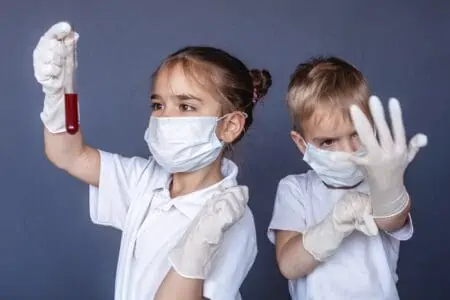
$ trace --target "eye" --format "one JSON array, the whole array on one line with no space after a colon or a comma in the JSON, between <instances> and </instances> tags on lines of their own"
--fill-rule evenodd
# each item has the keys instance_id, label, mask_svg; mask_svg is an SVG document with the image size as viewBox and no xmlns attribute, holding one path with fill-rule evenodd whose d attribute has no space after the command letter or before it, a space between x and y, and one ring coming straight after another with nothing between
<instances>
[{"instance_id":1,"label":"eye","mask_svg":"<svg viewBox=\"0 0 450 300\"><path fill-rule=\"evenodd\" d=\"M190 112L195 111L195 108L192 106L185 104L181 104L180 106L180 110L184 112Z\"/></svg>"},{"instance_id":2,"label":"eye","mask_svg":"<svg viewBox=\"0 0 450 300\"><path fill-rule=\"evenodd\" d=\"M352 134L351 137L354 141L358 141L359 143L360 139L358 133L356 133L356 132Z\"/></svg>"},{"instance_id":3,"label":"eye","mask_svg":"<svg viewBox=\"0 0 450 300\"><path fill-rule=\"evenodd\" d=\"M335 140L331 139L326 139L328 140L325 140L320 143L320 147L326 147L324 148L331 147L335 142Z\"/></svg>"},{"instance_id":4,"label":"eye","mask_svg":"<svg viewBox=\"0 0 450 300\"><path fill-rule=\"evenodd\" d=\"M155 102L151 104L151 105L153 111L157 111L162 109L162 104L160 103Z\"/></svg>"}]
</instances>

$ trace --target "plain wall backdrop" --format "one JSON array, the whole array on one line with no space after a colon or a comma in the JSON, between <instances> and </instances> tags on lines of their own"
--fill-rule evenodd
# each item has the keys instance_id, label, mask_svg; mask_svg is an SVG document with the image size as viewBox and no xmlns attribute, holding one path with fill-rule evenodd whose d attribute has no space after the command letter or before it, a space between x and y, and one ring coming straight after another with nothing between
<instances>
[{"instance_id":1,"label":"plain wall backdrop","mask_svg":"<svg viewBox=\"0 0 450 300\"><path fill-rule=\"evenodd\" d=\"M276 269L273 247L266 238L266 229L270 220L277 183L284 175L306 171L307 167L289 137L290 123L284 103L284 97L289 77L298 63L314 55L331 54L339 56L358 66L368 79L373 93L380 96L385 104L390 96L398 97L402 106L408 136L422 131L429 136L429 146L421 151L407 172L407 182L413 201L414 238L402 245L399 266L399 288L402 299L450 299L450 286L446 275L450 265L447 258L450 252L449 183L449 131L450 1L350 1L238 0L147 1L2 0L0 4L0 85L1 89L0 114L0 202L0 299L14 300L41 299L88 299L105 300L113 298L115 272L121 232L91 224L88 211L88 187L57 169L45 158L43 148L43 127L39 117L43 102L43 95L33 76L32 52L41 35L54 23L65 19L72 22L80 34L78 53L78 87L82 128L87 143L99 148L129 156L149 154L143 137L150 112L148 97L150 75L165 56L185 45L205 44L221 47L242 59L249 67L266 68L273 74L273 85L265 101L256 108L254 125L236 149L235 158L240 167L240 182L249 186L251 193L250 204L257 222L259 253L256 262L241 290L245 299L288 299L287 283Z\"/></svg>"}]
</instances>

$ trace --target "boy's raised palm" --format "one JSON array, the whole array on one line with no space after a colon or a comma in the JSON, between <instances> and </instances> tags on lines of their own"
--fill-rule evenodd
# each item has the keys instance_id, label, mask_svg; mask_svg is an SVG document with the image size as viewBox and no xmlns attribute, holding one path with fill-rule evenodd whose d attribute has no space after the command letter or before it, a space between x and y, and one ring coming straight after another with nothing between
<instances>
[{"instance_id":1,"label":"boy's raised palm","mask_svg":"<svg viewBox=\"0 0 450 300\"><path fill-rule=\"evenodd\" d=\"M407 204L409 197L404 186L404 172L408 165L414 158L420 148L426 146L427 142L427 137L423 134L418 134L413 137L407 146L400 105L397 99L391 98L389 102L389 108L392 127L392 134L388 127L382 105L378 97L372 96L369 101L370 109L379 137L379 142L377 139L374 130L369 121L360 108L355 105L351 107L351 116L356 130L362 143L366 147L367 155L360 157L350 154L336 154L335 159L349 159L361 167L365 174L369 184L374 217L388 217L393 216L401 212Z\"/></svg>"}]
</instances>

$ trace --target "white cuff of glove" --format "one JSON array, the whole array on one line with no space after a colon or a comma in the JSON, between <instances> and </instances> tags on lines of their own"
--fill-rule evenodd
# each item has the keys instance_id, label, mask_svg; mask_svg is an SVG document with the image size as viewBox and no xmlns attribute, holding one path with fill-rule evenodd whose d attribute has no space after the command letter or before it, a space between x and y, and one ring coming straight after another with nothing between
<instances>
[{"instance_id":1,"label":"white cuff of glove","mask_svg":"<svg viewBox=\"0 0 450 300\"><path fill-rule=\"evenodd\" d=\"M203 240L200 248L197 244L199 243L182 243L171 251L169 255L169 260L172 266L177 273L186 278L193 279L206 279L212 268L212 262L218 249L218 245L212 245Z\"/></svg>"},{"instance_id":2,"label":"white cuff of glove","mask_svg":"<svg viewBox=\"0 0 450 300\"><path fill-rule=\"evenodd\" d=\"M42 113L41 111L40 117L44 125L48 130L50 132L55 134L58 133L66 132L65 108L65 104L64 95L60 95L56 94L55 95L45 94L44 107Z\"/></svg>"},{"instance_id":3,"label":"white cuff of glove","mask_svg":"<svg viewBox=\"0 0 450 300\"><path fill-rule=\"evenodd\" d=\"M375 200L372 204L373 210L373 218L386 218L393 217L401 213L405 208L408 204L409 200L409 195L405 187L403 189L399 196L395 199L391 201L387 201L382 203L376 203Z\"/></svg>"}]
</instances>

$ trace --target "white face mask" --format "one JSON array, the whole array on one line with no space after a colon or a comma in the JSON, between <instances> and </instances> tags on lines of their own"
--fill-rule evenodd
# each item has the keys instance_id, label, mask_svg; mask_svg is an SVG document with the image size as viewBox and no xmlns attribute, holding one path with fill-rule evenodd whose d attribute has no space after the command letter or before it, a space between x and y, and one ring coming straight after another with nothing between
<instances>
[{"instance_id":1,"label":"white face mask","mask_svg":"<svg viewBox=\"0 0 450 300\"><path fill-rule=\"evenodd\" d=\"M334 152L320 149L309 143L308 142L303 160L309 164L312 169L316 172L322 181L331 186L336 187L352 187L364 180L364 176L360 169L354 163L347 161L337 161L332 159L331 156ZM365 154L365 150L359 150L354 153L361 156Z\"/></svg>"},{"instance_id":2,"label":"white face mask","mask_svg":"<svg viewBox=\"0 0 450 300\"><path fill-rule=\"evenodd\" d=\"M216 129L219 118L212 116L180 117L152 117L145 133L145 139L154 158L165 170L171 173L190 172L203 168L215 161L220 154L224 145L216 136Z\"/></svg>"}]
</instances>

